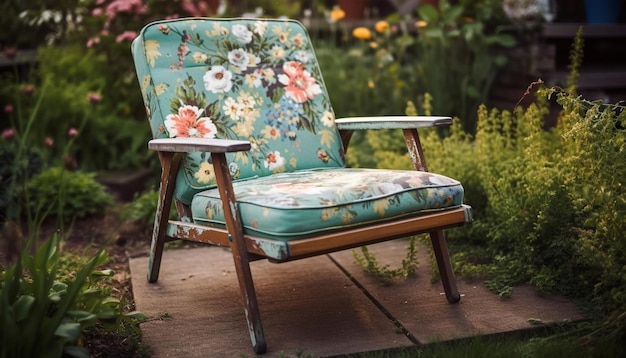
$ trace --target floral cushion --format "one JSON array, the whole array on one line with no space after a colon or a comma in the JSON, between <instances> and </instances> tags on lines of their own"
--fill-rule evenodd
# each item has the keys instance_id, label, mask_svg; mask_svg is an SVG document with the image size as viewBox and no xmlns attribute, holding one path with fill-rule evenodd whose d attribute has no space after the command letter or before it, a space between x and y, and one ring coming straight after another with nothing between
<instances>
[{"instance_id":1,"label":"floral cushion","mask_svg":"<svg viewBox=\"0 0 626 358\"><path fill-rule=\"evenodd\" d=\"M154 137L196 137L250 140L252 151L229 155L231 174L235 180L314 168L336 168L345 166L341 141L334 124L334 115L308 35L302 25L293 20L219 19L197 18L160 21L147 25L132 45L135 64L152 131ZM195 193L216 186L210 154L205 153L189 153L183 160L174 195L188 205Z\"/></svg>"},{"instance_id":2,"label":"floral cushion","mask_svg":"<svg viewBox=\"0 0 626 358\"><path fill-rule=\"evenodd\" d=\"M413 216L432 211L461 206L464 190L460 183L444 176L426 172L390 170L337 168L333 169L306 170L281 174L233 183L245 233L283 241L294 240L351 226L363 225L406 216ZM197 194L191 204L194 223L221 227L225 226L223 207L217 189L210 189Z\"/></svg>"}]
</instances>

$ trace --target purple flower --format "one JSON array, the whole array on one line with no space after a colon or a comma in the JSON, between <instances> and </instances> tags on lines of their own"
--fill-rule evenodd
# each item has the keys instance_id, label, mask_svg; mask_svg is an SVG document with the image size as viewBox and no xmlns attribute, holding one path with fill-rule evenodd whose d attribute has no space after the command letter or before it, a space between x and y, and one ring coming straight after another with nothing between
<instances>
[{"instance_id":1,"label":"purple flower","mask_svg":"<svg viewBox=\"0 0 626 358\"><path fill-rule=\"evenodd\" d=\"M71 138L76 137L78 134L78 130L74 128L70 128L68 131L68 136Z\"/></svg>"}]
</instances>

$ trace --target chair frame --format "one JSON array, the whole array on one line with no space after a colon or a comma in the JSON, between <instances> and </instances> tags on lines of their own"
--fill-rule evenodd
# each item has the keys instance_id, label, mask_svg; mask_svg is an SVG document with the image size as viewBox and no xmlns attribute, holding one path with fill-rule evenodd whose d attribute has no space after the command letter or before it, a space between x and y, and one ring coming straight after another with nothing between
<instances>
[{"instance_id":1,"label":"chair frame","mask_svg":"<svg viewBox=\"0 0 626 358\"><path fill-rule=\"evenodd\" d=\"M181 239L231 248L253 348L257 354L265 353L267 348L249 262L262 259L268 259L273 262L285 262L423 233L429 233L446 297L451 304L460 301L443 229L464 225L472 221L471 208L465 205L460 207L397 220L357 227L289 242L287 250L281 250L276 260L276 245L272 245L272 240L244 234L225 153L250 150L251 146L248 141L217 139L179 138L152 139L148 144L149 149L157 151L162 168L158 205L154 225L147 279L152 283L157 281L165 242ZM182 152L211 152L219 192L225 212L226 229L204 226L191 222L191 209L176 200L175 205L181 220L169 220L176 177ZM337 119L336 123L346 151L354 130L391 128L401 129L415 170L428 171L417 129L427 127L451 125L452 121L450 117L413 116L409 117L360 117ZM267 255L272 250L273 255Z\"/></svg>"}]
</instances>

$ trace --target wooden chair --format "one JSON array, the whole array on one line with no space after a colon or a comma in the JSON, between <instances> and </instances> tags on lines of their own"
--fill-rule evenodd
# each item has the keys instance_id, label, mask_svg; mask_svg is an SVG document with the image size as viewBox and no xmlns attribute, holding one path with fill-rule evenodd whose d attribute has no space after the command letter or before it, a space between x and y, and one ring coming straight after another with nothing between
<instances>
[{"instance_id":1,"label":"wooden chair","mask_svg":"<svg viewBox=\"0 0 626 358\"><path fill-rule=\"evenodd\" d=\"M384 117L336 119L306 30L299 22L290 20L189 18L156 22L146 26L131 46L136 69L154 139L149 141L149 148L158 152L162 170L158 207L152 239L148 275L149 282L157 282L164 242L180 239L231 247L254 351L262 355L267 349L249 263L260 258L279 263L429 232L447 299L451 304L460 300L442 229L463 225L471 221L471 209L463 203L463 187L456 180L428 172L417 132L418 128L452 124L449 117ZM354 130L396 128L403 130L415 170L354 169L345 167L344 152ZM173 201L180 220L168 220Z\"/></svg>"}]
</instances>

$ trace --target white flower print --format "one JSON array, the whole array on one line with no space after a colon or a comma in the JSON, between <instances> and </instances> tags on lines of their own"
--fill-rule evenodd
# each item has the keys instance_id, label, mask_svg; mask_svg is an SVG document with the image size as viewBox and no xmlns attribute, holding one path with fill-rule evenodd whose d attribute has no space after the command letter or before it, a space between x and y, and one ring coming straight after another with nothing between
<instances>
[{"instance_id":1,"label":"white flower print","mask_svg":"<svg viewBox=\"0 0 626 358\"><path fill-rule=\"evenodd\" d=\"M205 85L205 89L210 91L214 93L221 93L230 91L233 85L232 80L232 73L223 67L224 66L212 66L210 70L206 72L203 78Z\"/></svg>"},{"instance_id":2,"label":"white flower print","mask_svg":"<svg viewBox=\"0 0 626 358\"><path fill-rule=\"evenodd\" d=\"M309 62L310 58L310 56L308 52L307 51L299 50L300 51L296 51L294 56L296 60L302 63L305 63Z\"/></svg>"},{"instance_id":3,"label":"white flower print","mask_svg":"<svg viewBox=\"0 0 626 358\"><path fill-rule=\"evenodd\" d=\"M239 69L239 70L244 71L246 70L250 61L250 56L245 50L241 49L233 49L228 54L228 59L231 64Z\"/></svg>"},{"instance_id":4,"label":"white flower print","mask_svg":"<svg viewBox=\"0 0 626 358\"><path fill-rule=\"evenodd\" d=\"M267 28L267 22L261 21L256 21L255 24L254 33L256 33L261 36L263 36Z\"/></svg>"},{"instance_id":5,"label":"white flower print","mask_svg":"<svg viewBox=\"0 0 626 358\"><path fill-rule=\"evenodd\" d=\"M329 111L325 111L322 116L321 121L325 127L332 127L334 124L334 115L333 113Z\"/></svg>"},{"instance_id":6,"label":"white flower print","mask_svg":"<svg viewBox=\"0 0 626 358\"><path fill-rule=\"evenodd\" d=\"M236 121L239 120L240 115L242 108L241 104L234 98L232 97L228 97L225 101L223 106L222 108L224 112L224 114L228 116L232 119Z\"/></svg>"},{"instance_id":7,"label":"white flower print","mask_svg":"<svg viewBox=\"0 0 626 358\"><path fill-rule=\"evenodd\" d=\"M239 42L244 43L246 44L251 42L252 40L253 33L247 29L247 27L243 25L239 24L236 24L232 26L232 34L236 37Z\"/></svg>"},{"instance_id":8,"label":"white flower print","mask_svg":"<svg viewBox=\"0 0 626 358\"><path fill-rule=\"evenodd\" d=\"M200 184L207 184L213 181L215 181L215 177L214 168L212 164L206 162L202 162L197 172L194 173L194 176Z\"/></svg>"},{"instance_id":9,"label":"white flower print","mask_svg":"<svg viewBox=\"0 0 626 358\"><path fill-rule=\"evenodd\" d=\"M207 60L207 55L201 52L195 52L194 54L193 52L192 58L195 63L205 63Z\"/></svg>"},{"instance_id":10,"label":"white flower print","mask_svg":"<svg viewBox=\"0 0 626 358\"><path fill-rule=\"evenodd\" d=\"M281 169L283 168L285 164L285 160L278 151L274 151L267 154L266 159L264 163L264 166L268 169L272 171L276 171Z\"/></svg>"},{"instance_id":11,"label":"white flower print","mask_svg":"<svg viewBox=\"0 0 626 358\"><path fill-rule=\"evenodd\" d=\"M283 47L278 46L274 46L271 51L273 59L278 61L282 60L285 56L285 51Z\"/></svg>"}]
</instances>

